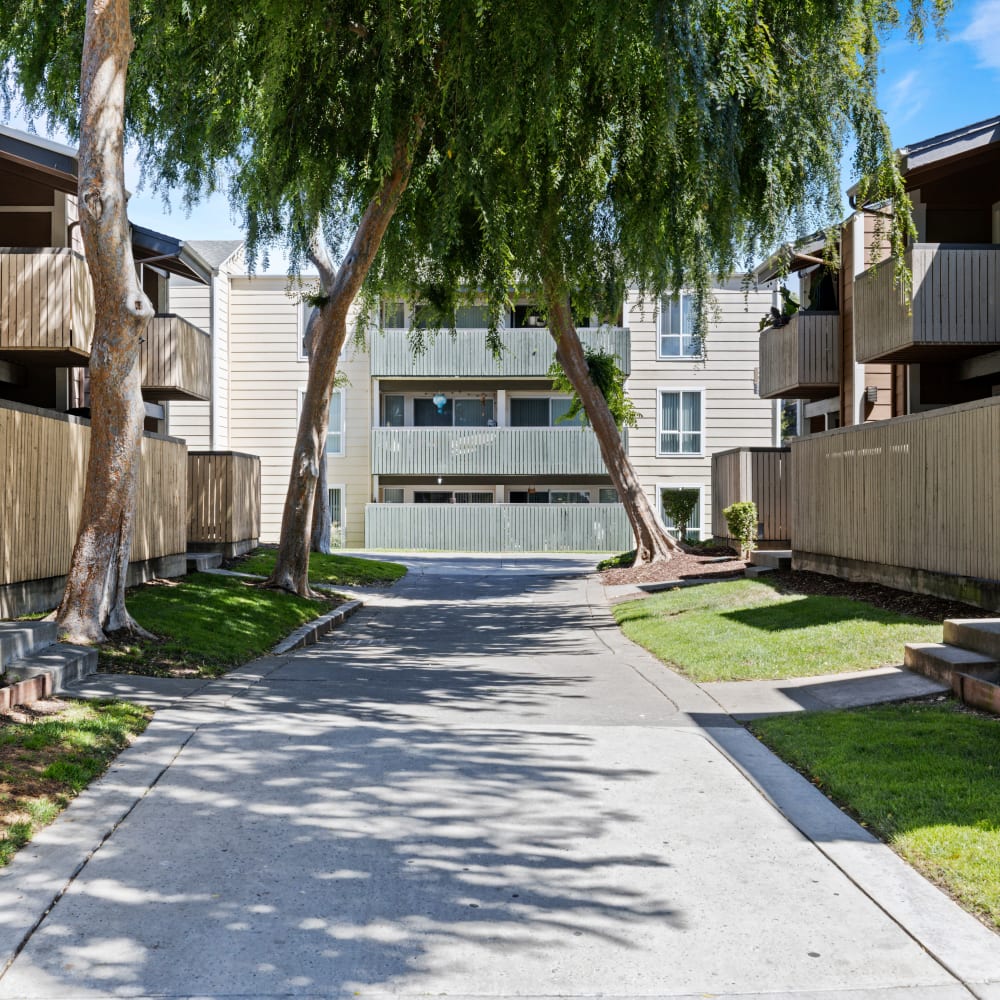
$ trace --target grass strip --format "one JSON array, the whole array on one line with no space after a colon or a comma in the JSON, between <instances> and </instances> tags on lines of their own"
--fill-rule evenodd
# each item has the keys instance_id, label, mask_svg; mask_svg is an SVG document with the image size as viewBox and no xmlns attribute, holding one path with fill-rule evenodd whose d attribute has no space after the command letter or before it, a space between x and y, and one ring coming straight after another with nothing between
<instances>
[{"instance_id":1,"label":"grass strip","mask_svg":"<svg viewBox=\"0 0 1000 1000\"><path fill-rule=\"evenodd\" d=\"M283 592L264 589L247 580L197 572L177 581L157 580L130 591L125 604L140 625L160 638L154 641L128 638L111 641L99 650L99 670L159 676L217 676L270 650L279 640L298 627L324 613L334 604L332 600L308 600Z\"/></svg>"},{"instance_id":2,"label":"grass strip","mask_svg":"<svg viewBox=\"0 0 1000 1000\"><path fill-rule=\"evenodd\" d=\"M92 781L104 772L114 757L145 729L151 715L148 709L121 701L70 701L53 713L35 717L33 711L28 711L28 721L14 721L8 716L0 717L0 866L6 865L17 850L29 841L36 831L51 822L62 809Z\"/></svg>"},{"instance_id":3,"label":"grass strip","mask_svg":"<svg viewBox=\"0 0 1000 1000\"><path fill-rule=\"evenodd\" d=\"M407 568L399 563L334 554L311 553L309 580L314 583L350 586L381 585L390 584L406 575ZM242 572L266 576L272 572L276 559L275 550L263 548L234 565L234 569Z\"/></svg>"},{"instance_id":4,"label":"grass strip","mask_svg":"<svg viewBox=\"0 0 1000 1000\"><path fill-rule=\"evenodd\" d=\"M781 593L765 580L742 579L663 592L654 596L617 605L613 611L625 635L697 682L799 677L867 669L901 661L905 641L940 642L942 626L844 597Z\"/></svg>"},{"instance_id":5,"label":"grass strip","mask_svg":"<svg viewBox=\"0 0 1000 1000\"><path fill-rule=\"evenodd\" d=\"M949 701L927 704L915 703L846 711L786 715L753 721L750 729L777 754L812 779L817 786L866 825L911 864L992 926L1000 927L1000 719L972 714Z\"/></svg>"}]
</instances>

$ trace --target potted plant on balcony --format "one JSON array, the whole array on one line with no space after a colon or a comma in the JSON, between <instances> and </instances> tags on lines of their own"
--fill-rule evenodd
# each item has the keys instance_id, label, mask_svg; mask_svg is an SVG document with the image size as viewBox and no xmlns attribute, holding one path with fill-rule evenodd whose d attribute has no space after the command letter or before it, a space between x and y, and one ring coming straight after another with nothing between
<instances>
[{"instance_id":1,"label":"potted plant on balcony","mask_svg":"<svg viewBox=\"0 0 1000 1000\"><path fill-rule=\"evenodd\" d=\"M799 302L786 286L782 285L779 290L782 302L780 310L773 306L761 320L759 326L759 332L769 328L779 328L788 324L799 308Z\"/></svg>"}]
</instances>

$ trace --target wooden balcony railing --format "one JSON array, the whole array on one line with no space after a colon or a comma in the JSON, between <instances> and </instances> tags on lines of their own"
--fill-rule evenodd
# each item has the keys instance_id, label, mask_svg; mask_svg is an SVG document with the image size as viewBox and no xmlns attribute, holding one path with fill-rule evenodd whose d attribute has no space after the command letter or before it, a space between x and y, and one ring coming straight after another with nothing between
<instances>
[{"instance_id":1,"label":"wooden balcony railing","mask_svg":"<svg viewBox=\"0 0 1000 1000\"><path fill-rule=\"evenodd\" d=\"M211 338L207 333L178 316L172 314L156 315L149 323L140 351L143 394L152 400L208 400L211 394Z\"/></svg>"},{"instance_id":2,"label":"wooden balcony railing","mask_svg":"<svg viewBox=\"0 0 1000 1000\"><path fill-rule=\"evenodd\" d=\"M759 394L762 398L819 399L836 394L839 386L840 364L838 313L803 311L795 314L786 326L766 329L760 334L760 383Z\"/></svg>"},{"instance_id":3,"label":"wooden balcony railing","mask_svg":"<svg viewBox=\"0 0 1000 1000\"><path fill-rule=\"evenodd\" d=\"M406 427L402 428L375 428L372 432L372 473L378 475L477 476L546 475L591 475L603 477L608 475L593 430L578 427L566 428L509 428L487 427L447 428Z\"/></svg>"},{"instance_id":4,"label":"wooden balcony railing","mask_svg":"<svg viewBox=\"0 0 1000 1000\"><path fill-rule=\"evenodd\" d=\"M483 329L459 329L454 337L447 331L438 332L420 354L414 354L410 341L411 333L408 329L384 329L371 335L371 372L374 377L467 377L471 378L544 377L553 361L555 344L548 330L539 328L501 329L500 334L506 350L496 359L486 346L487 331ZM630 374L630 354L629 330L618 326L578 330L583 346L602 350L617 356L623 373Z\"/></svg>"},{"instance_id":5,"label":"wooden balcony railing","mask_svg":"<svg viewBox=\"0 0 1000 1000\"><path fill-rule=\"evenodd\" d=\"M617 504L388 504L367 504L365 519L365 543L367 548L494 552L535 552L580 551L620 552L634 546L633 536L623 506Z\"/></svg>"},{"instance_id":6,"label":"wooden balcony railing","mask_svg":"<svg viewBox=\"0 0 1000 1000\"><path fill-rule=\"evenodd\" d=\"M908 306L899 287L894 284L892 260L886 260L855 278L854 324L858 358L865 362L882 361L915 362L968 355L1000 347L1000 245L916 244L905 256L912 273L912 310Z\"/></svg>"},{"instance_id":7,"label":"wooden balcony railing","mask_svg":"<svg viewBox=\"0 0 1000 1000\"><path fill-rule=\"evenodd\" d=\"M93 291L86 264L82 256L68 249L58 248L26 249L0 248L0 357L23 363L44 363L66 367L84 364L89 357L94 315Z\"/></svg>"}]
</instances>

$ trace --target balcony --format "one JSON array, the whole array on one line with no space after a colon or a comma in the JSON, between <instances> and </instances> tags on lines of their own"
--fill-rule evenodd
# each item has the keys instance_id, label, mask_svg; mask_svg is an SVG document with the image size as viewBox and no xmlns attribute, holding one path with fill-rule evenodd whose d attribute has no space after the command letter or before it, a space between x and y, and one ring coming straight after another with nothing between
<instances>
[{"instance_id":1,"label":"balcony","mask_svg":"<svg viewBox=\"0 0 1000 1000\"><path fill-rule=\"evenodd\" d=\"M514 328L501 330L500 334L506 350L496 359L487 347L487 331L483 329L459 329L454 337L447 331L441 331L428 344L423 354L415 355L410 345L411 331L397 328L378 331L371 336L371 374L380 378L417 377L510 378L527 377L545 377L553 359L555 346L549 331L542 328ZM630 342L628 328L602 327L578 330L583 346L617 355L624 374L630 373Z\"/></svg>"},{"instance_id":2,"label":"balcony","mask_svg":"<svg viewBox=\"0 0 1000 1000\"><path fill-rule=\"evenodd\" d=\"M624 508L618 504L368 504L365 513L365 548L394 550L407 549L488 552L540 552L571 551L620 552L634 546L634 538Z\"/></svg>"},{"instance_id":3,"label":"balcony","mask_svg":"<svg viewBox=\"0 0 1000 1000\"><path fill-rule=\"evenodd\" d=\"M167 314L154 316L147 328L140 352L143 396L152 400L208 400L211 394L211 338L207 333L176 315Z\"/></svg>"},{"instance_id":4,"label":"balcony","mask_svg":"<svg viewBox=\"0 0 1000 1000\"><path fill-rule=\"evenodd\" d=\"M893 285L893 268L889 260L855 278L855 338L859 360L908 363L961 358L1000 347L1000 245L916 244L905 256L913 277L912 307L909 311L899 288Z\"/></svg>"},{"instance_id":5,"label":"balcony","mask_svg":"<svg viewBox=\"0 0 1000 1000\"><path fill-rule=\"evenodd\" d=\"M0 249L0 358L22 364L46 364L58 367L85 366L89 357L94 317L93 291L86 264L82 256L68 249L44 248L35 250Z\"/></svg>"},{"instance_id":6,"label":"balcony","mask_svg":"<svg viewBox=\"0 0 1000 1000\"><path fill-rule=\"evenodd\" d=\"M439 476L606 476L607 472L593 430L581 428L511 428L489 427L441 428L407 427L403 428L375 428L372 432L372 473L378 475Z\"/></svg>"},{"instance_id":7,"label":"balcony","mask_svg":"<svg viewBox=\"0 0 1000 1000\"><path fill-rule=\"evenodd\" d=\"M840 375L839 324L839 313L802 311L795 314L786 326L764 330L760 337L760 380L759 395L763 398L821 399L838 393Z\"/></svg>"}]
</instances>

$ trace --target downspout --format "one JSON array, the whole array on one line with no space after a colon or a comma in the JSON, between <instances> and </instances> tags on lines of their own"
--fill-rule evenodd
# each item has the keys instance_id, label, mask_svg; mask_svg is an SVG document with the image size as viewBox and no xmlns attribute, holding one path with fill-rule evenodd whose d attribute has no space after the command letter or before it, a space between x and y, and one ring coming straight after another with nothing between
<instances>
[{"instance_id":1,"label":"downspout","mask_svg":"<svg viewBox=\"0 0 1000 1000\"><path fill-rule=\"evenodd\" d=\"M211 339L210 362L209 433L209 451L216 451L218 439L216 425L216 384L215 379L216 361L215 357L217 333L216 326L217 311L216 304L218 269L212 269L209 294L209 327Z\"/></svg>"}]
</instances>

